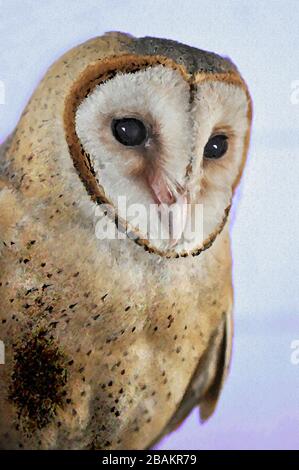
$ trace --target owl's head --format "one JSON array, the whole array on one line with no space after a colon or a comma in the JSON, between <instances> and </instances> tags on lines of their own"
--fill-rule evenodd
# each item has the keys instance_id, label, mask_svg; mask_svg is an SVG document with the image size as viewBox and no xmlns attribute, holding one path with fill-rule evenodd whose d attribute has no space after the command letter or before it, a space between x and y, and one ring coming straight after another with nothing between
<instances>
[{"instance_id":1,"label":"owl's head","mask_svg":"<svg viewBox=\"0 0 299 470\"><path fill-rule=\"evenodd\" d=\"M243 169L248 146L251 121L251 101L246 85L236 68L229 59L168 40L149 38L138 39L120 34L109 34L100 39L102 50L97 52L97 41L81 46L81 56L85 57L92 52L94 59L83 68L79 66L80 54L74 60L74 81L64 103L64 130L70 153L78 174L95 204L105 205L106 211L120 229L140 245L163 256L182 256L198 254L212 243L224 226L228 216L234 191Z\"/></svg>"}]
</instances>

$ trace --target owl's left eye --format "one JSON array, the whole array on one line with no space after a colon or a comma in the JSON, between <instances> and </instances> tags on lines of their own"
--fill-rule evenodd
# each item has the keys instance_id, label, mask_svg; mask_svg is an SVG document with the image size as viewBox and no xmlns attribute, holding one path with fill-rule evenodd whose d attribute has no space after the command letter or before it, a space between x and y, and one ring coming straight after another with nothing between
<instances>
[{"instance_id":1,"label":"owl's left eye","mask_svg":"<svg viewBox=\"0 0 299 470\"><path fill-rule=\"evenodd\" d=\"M218 134L220 135L215 135L211 137L207 143L204 148L204 157L208 159L218 159L222 157L227 151L228 147L228 138L227 136L223 134Z\"/></svg>"},{"instance_id":2,"label":"owl's left eye","mask_svg":"<svg viewBox=\"0 0 299 470\"><path fill-rule=\"evenodd\" d=\"M135 118L128 118L114 119L111 124L112 133L117 141L126 146L132 146L130 147L138 146L144 143L147 137L147 130L143 122Z\"/></svg>"}]
</instances>

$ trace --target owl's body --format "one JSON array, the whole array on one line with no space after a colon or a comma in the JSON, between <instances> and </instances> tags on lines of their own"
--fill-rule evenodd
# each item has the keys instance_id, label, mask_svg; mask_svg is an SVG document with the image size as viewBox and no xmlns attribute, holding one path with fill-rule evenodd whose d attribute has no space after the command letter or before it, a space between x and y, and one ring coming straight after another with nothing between
<instances>
[{"instance_id":1,"label":"owl's body","mask_svg":"<svg viewBox=\"0 0 299 470\"><path fill-rule=\"evenodd\" d=\"M232 293L231 282L231 259L228 226L227 196L223 197L225 205L223 215L204 239L202 246L191 247L189 257L186 246L175 251L172 244L163 252L163 244L125 237L121 239L102 239L96 236L97 208L113 198L113 178L120 175L107 174L105 184L112 182L111 192L100 185L90 152L86 150L91 140L84 138L85 129L77 115L77 134L83 136L79 146L70 120L85 96L87 102L94 86L101 90L101 74L108 83L115 79L115 70L133 74L149 65L173 70L176 63L185 81L198 72L206 76L213 71L218 81L233 83L242 90L247 107L244 111L243 148L231 186L237 185L247 148L250 120L250 103L245 86L234 66L222 58L171 42L151 39L138 40L121 34L111 34L92 40L68 53L52 66L30 101L14 133L0 152L0 339L5 342L6 362L0 368L0 448L125 449L146 448L178 425L194 406L200 405L203 419L213 411L230 358ZM98 168L104 175L107 162ZM103 159L109 157L108 149Z\"/></svg>"}]
</instances>

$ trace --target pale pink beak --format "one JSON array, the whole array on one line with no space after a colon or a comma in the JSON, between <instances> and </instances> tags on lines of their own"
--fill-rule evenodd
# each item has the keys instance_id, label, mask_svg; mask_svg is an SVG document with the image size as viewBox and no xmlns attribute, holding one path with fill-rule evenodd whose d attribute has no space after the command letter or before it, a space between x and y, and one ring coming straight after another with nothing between
<instances>
[{"instance_id":1,"label":"pale pink beak","mask_svg":"<svg viewBox=\"0 0 299 470\"><path fill-rule=\"evenodd\" d=\"M173 191L169 188L166 176L162 173L158 174L156 172L153 176L148 178L149 184L153 192L156 201L159 205L159 210L162 217L168 221L168 229L169 233L170 247L174 247L181 238L185 228L187 219L188 209L187 205L188 201L187 194L180 189Z\"/></svg>"},{"instance_id":2,"label":"pale pink beak","mask_svg":"<svg viewBox=\"0 0 299 470\"><path fill-rule=\"evenodd\" d=\"M164 175L160 173L156 173L148 178L149 184L152 190L157 203L160 204L165 204L170 205L175 202L175 198L168 186L166 179Z\"/></svg>"}]
</instances>

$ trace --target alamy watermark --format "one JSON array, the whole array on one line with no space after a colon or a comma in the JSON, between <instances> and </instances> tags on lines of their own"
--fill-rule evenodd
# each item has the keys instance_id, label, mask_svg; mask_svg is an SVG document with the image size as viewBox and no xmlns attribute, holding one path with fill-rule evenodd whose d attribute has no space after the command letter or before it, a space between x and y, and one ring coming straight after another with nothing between
<instances>
[{"instance_id":1,"label":"alamy watermark","mask_svg":"<svg viewBox=\"0 0 299 470\"><path fill-rule=\"evenodd\" d=\"M3 81L1 79L0 81L0 105L5 104L5 85Z\"/></svg>"},{"instance_id":2,"label":"alamy watermark","mask_svg":"<svg viewBox=\"0 0 299 470\"><path fill-rule=\"evenodd\" d=\"M290 347L292 351L290 358L292 364L295 365L299 365L299 339L296 339L292 341Z\"/></svg>"},{"instance_id":3,"label":"alamy watermark","mask_svg":"<svg viewBox=\"0 0 299 470\"><path fill-rule=\"evenodd\" d=\"M0 365L4 365L5 363L5 346L3 341L1 339L0 342Z\"/></svg>"},{"instance_id":4,"label":"alamy watermark","mask_svg":"<svg viewBox=\"0 0 299 470\"><path fill-rule=\"evenodd\" d=\"M95 228L96 237L101 240L106 239L124 239L127 237L134 239L138 238L141 234L149 240L167 240L171 243L185 242L189 243L194 241L201 242L203 239L203 204L175 203L169 206L165 204L149 204L148 206L138 203L128 204L125 196L118 197L116 208L106 203L97 207L95 211L95 217L98 218ZM129 224L121 230L117 230L114 224L111 223L111 219L118 219L119 216ZM107 214L111 217L107 218Z\"/></svg>"},{"instance_id":5,"label":"alamy watermark","mask_svg":"<svg viewBox=\"0 0 299 470\"><path fill-rule=\"evenodd\" d=\"M296 105L298 105L299 103L299 80L293 80L291 83L291 89L292 89L290 97L291 104Z\"/></svg>"}]
</instances>

